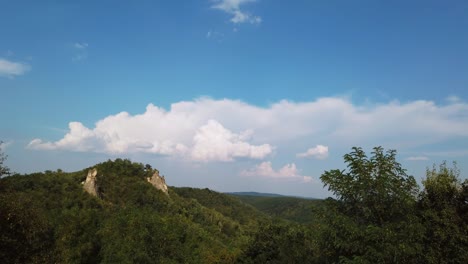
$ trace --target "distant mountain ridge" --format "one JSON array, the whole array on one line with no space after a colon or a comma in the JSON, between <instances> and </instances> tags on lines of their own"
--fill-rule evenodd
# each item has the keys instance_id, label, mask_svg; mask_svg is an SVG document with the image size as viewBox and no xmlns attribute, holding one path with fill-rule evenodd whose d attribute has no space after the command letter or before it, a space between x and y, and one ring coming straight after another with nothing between
<instances>
[{"instance_id":1,"label":"distant mountain ridge","mask_svg":"<svg viewBox=\"0 0 468 264\"><path fill-rule=\"evenodd\" d=\"M226 194L238 198L243 202L252 206L258 210L272 217L280 218L299 223L312 223L315 219L314 209L323 204L323 200L319 199L284 195L269 193L247 192L231 192Z\"/></svg>"},{"instance_id":2,"label":"distant mountain ridge","mask_svg":"<svg viewBox=\"0 0 468 264\"><path fill-rule=\"evenodd\" d=\"M235 195L242 196L251 196L268 197L285 197L285 195L276 194L272 193L264 193L249 191L251 192L225 192L225 194Z\"/></svg>"},{"instance_id":3,"label":"distant mountain ridge","mask_svg":"<svg viewBox=\"0 0 468 264\"><path fill-rule=\"evenodd\" d=\"M251 191L247 192L223 192L226 194L240 196L247 196L266 197L287 197L303 199L312 200L320 200L320 199L312 197L297 196L291 195L284 195L272 193L264 193L258 192Z\"/></svg>"}]
</instances>

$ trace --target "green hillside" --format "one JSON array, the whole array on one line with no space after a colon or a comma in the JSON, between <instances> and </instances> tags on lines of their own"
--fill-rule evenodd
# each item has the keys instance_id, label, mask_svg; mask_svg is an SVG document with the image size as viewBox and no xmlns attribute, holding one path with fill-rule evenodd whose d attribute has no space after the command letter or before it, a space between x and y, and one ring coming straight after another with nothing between
<instances>
[{"instance_id":1,"label":"green hillside","mask_svg":"<svg viewBox=\"0 0 468 264\"><path fill-rule=\"evenodd\" d=\"M206 189L180 188L169 187L169 195L164 194L146 181L146 177L151 176L152 170L140 163L133 163L128 160L119 159L94 165L98 172L97 183L99 187L99 197L94 197L83 190L83 183L90 167L78 172L66 173L59 171L10 176L0 180L0 199L1 219L0 258L3 263L233 263L249 261L250 257L244 254L255 240L256 234L263 228L270 227L272 223L267 216L236 198Z\"/></svg>"},{"instance_id":2,"label":"green hillside","mask_svg":"<svg viewBox=\"0 0 468 264\"><path fill-rule=\"evenodd\" d=\"M349 170L332 170L322 173L321 180L337 198L314 200L283 196L277 197L224 194L207 189L163 187L148 178L159 174L151 166L120 159L104 162L77 172L50 171L0 178L0 263L311 263L468 263L468 180L461 182L456 164L450 167L445 163L428 170L421 191L413 176L407 175L395 158L395 150L385 152L378 146L369 159L359 147L344 157Z\"/></svg>"},{"instance_id":3,"label":"green hillside","mask_svg":"<svg viewBox=\"0 0 468 264\"><path fill-rule=\"evenodd\" d=\"M205 189L201 189L185 187L172 187L171 189L180 196L187 199L194 199L203 206L209 208L218 212L225 216L230 218L243 225L251 227L255 227L259 221L268 221L268 217L253 207L244 203L236 197L232 197L228 195L210 190L206 188Z\"/></svg>"},{"instance_id":4,"label":"green hillside","mask_svg":"<svg viewBox=\"0 0 468 264\"><path fill-rule=\"evenodd\" d=\"M314 222L315 219L314 212L317 208L323 204L323 200L315 200L284 196L265 196L255 195L257 196L238 194L230 194L245 203L251 205L260 211L270 216L305 224Z\"/></svg>"}]
</instances>

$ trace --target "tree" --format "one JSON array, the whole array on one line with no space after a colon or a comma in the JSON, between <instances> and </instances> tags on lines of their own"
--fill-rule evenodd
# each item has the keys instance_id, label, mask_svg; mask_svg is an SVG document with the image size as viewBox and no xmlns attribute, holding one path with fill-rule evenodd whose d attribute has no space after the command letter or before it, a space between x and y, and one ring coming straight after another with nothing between
<instances>
[{"instance_id":1,"label":"tree","mask_svg":"<svg viewBox=\"0 0 468 264\"><path fill-rule=\"evenodd\" d=\"M320 177L324 184L337 197L327 199L322 215L327 224L322 233L322 251L325 257L323 262L376 263L416 262L417 256L419 250L417 240L421 237L420 227L416 217L413 213L415 206L418 187L414 177L407 175L406 172L396 160L396 150L384 151L382 147L375 147L369 159L361 148L354 147L351 153L344 155L344 159L347 164L347 170L333 170L327 171Z\"/></svg>"},{"instance_id":2,"label":"tree","mask_svg":"<svg viewBox=\"0 0 468 264\"><path fill-rule=\"evenodd\" d=\"M2 150L2 145L3 147L4 143L3 141L0 141L0 178L4 176L9 176L11 172L10 173L10 169L4 165L4 163L8 156L4 154Z\"/></svg>"},{"instance_id":3,"label":"tree","mask_svg":"<svg viewBox=\"0 0 468 264\"><path fill-rule=\"evenodd\" d=\"M287 222L266 222L261 224L247 247L239 258L237 263L317 263L317 256L319 255L314 238L311 231L304 226Z\"/></svg>"},{"instance_id":4,"label":"tree","mask_svg":"<svg viewBox=\"0 0 468 264\"><path fill-rule=\"evenodd\" d=\"M26 193L13 192L7 188L0 188L0 258L3 263L54 263L53 256L53 252L49 249L53 246L52 233L44 211L39 202Z\"/></svg>"},{"instance_id":5,"label":"tree","mask_svg":"<svg viewBox=\"0 0 468 264\"><path fill-rule=\"evenodd\" d=\"M424 254L426 263L468 263L468 253L466 250L468 247L468 223L464 217L467 205L466 200L466 191L465 186L460 183L459 176L460 173L455 162L451 168L444 161L437 170L435 164L432 169L427 169L425 181L423 179L424 190L420 196L419 204L422 220L425 228L424 245Z\"/></svg>"}]
</instances>

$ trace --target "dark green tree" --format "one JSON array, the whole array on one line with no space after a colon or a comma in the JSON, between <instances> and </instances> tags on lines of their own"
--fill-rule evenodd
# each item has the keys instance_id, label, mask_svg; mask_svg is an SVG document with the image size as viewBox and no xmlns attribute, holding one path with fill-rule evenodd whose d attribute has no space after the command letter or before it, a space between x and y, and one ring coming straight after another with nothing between
<instances>
[{"instance_id":1,"label":"dark green tree","mask_svg":"<svg viewBox=\"0 0 468 264\"><path fill-rule=\"evenodd\" d=\"M52 234L51 229L45 216L45 212L41 207L39 202L33 199L27 193L16 193L0 188L0 258L2 263L54 263L53 254L52 250L48 250L52 247Z\"/></svg>"},{"instance_id":2,"label":"dark green tree","mask_svg":"<svg viewBox=\"0 0 468 264\"><path fill-rule=\"evenodd\" d=\"M278 222L276 223L266 222L261 224L258 230L254 235L247 248L239 258L238 263L268 263L272 264L277 263L317 263L318 252L314 238L310 229L309 230L304 226L286 222Z\"/></svg>"},{"instance_id":3,"label":"dark green tree","mask_svg":"<svg viewBox=\"0 0 468 264\"><path fill-rule=\"evenodd\" d=\"M425 227L424 246L425 263L468 263L468 224L464 215L467 206L466 193L459 179L460 172L455 162L451 168L447 166L445 161L438 168L434 165L432 169L427 169L426 178L423 182L424 190L421 194L419 204L423 223Z\"/></svg>"},{"instance_id":4,"label":"dark green tree","mask_svg":"<svg viewBox=\"0 0 468 264\"><path fill-rule=\"evenodd\" d=\"M396 150L384 151L383 147L375 147L369 158L361 148L354 147L351 153L344 155L347 170L333 170L327 171L321 176L321 180L336 197L327 199L325 207L321 214L326 224L322 232L322 251L324 255L324 262L367 263L407 263L416 262L420 251L418 242L421 236L421 229L414 212L418 187L414 177L407 175L406 172L396 160Z\"/></svg>"},{"instance_id":5,"label":"dark green tree","mask_svg":"<svg viewBox=\"0 0 468 264\"><path fill-rule=\"evenodd\" d=\"M460 207L459 209L459 213L465 225L468 225L468 179L465 179L462 185L459 197L459 203Z\"/></svg>"},{"instance_id":6,"label":"dark green tree","mask_svg":"<svg viewBox=\"0 0 468 264\"><path fill-rule=\"evenodd\" d=\"M5 167L4 163L8 156L4 154L3 150L2 149L2 145L5 143L2 141L0 141L0 178L4 176L9 176L11 172L10 173L10 169L6 166Z\"/></svg>"}]
</instances>

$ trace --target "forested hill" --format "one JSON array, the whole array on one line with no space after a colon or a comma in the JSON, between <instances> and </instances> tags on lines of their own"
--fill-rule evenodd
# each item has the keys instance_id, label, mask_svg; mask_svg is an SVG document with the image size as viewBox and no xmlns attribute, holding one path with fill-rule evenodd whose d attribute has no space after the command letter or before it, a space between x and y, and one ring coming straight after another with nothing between
<instances>
[{"instance_id":1,"label":"forested hill","mask_svg":"<svg viewBox=\"0 0 468 264\"><path fill-rule=\"evenodd\" d=\"M247 195L243 193L233 193L228 195L230 195L239 199L243 202L252 206L264 213L270 216L288 220L300 223L312 223L317 220L313 212L323 205L324 200L314 199L310 199L278 195L274 196L262 195Z\"/></svg>"},{"instance_id":2,"label":"forested hill","mask_svg":"<svg viewBox=\"0 0 468 264\"><path fill-rule=\"evenodd\" d=\"M0 258L3 263L243 263L253 261L252 255L256 234L273 225L284 228L278 232L288 232L292 234L303 234L305 229L285 224L273 224L270 217L236 198L206 189L180 188L170 187L167 195L150 184L147 180L156 171L149 166L127 160L118 159L114 161L108 161L77 172L66 173L61 170L6 177L0 180ZM97 169L96 183L97 197L84 191L84 183L91 168ZM286 250L280 258L294 260L295 256L290 256ZM299 241L303 244L311 238ZM305 250L303 254L308 254L311 250Z\"/></svg>"}]
</instances>

